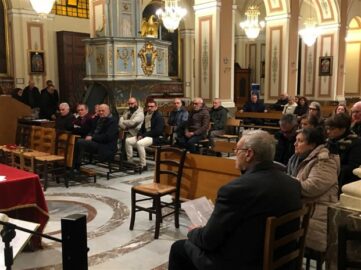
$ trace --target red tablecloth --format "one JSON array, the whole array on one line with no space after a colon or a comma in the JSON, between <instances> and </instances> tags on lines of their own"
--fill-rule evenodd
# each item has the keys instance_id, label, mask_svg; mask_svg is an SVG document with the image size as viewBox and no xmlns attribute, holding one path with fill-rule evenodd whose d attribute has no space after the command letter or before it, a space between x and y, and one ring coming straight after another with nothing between
<instances>
[{"instance_id":1,"label":"red tablecloth","mask_svg":"<svg viewBox=\"0 0 361 270\"><path fill-rule=\"evenodd\" d=\"M45 199L38 175L20 170L1 164L0 165L0 176L6 176L6 180L0 182L0 212L5 213L11 217L41 224L40 225L38 232L42 232L49 218L47 205ZM36 237L32 238L32 244L36 247L41 247L41 239Z\"/></svg>"}]
</instances>

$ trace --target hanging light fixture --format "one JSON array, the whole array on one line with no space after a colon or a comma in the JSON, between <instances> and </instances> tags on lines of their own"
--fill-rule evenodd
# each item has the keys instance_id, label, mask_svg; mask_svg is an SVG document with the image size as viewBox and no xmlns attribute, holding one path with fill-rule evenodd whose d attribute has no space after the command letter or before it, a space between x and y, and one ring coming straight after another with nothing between
<instances>
[{"instance_id":1,"label":"hanging light fixture","mask_svg":"<svg viewBox=\"0 0 361 270\"><path fill-rule=\"evenodd\" d=\"M165 28L170 32L173 33L178 27L181 19L186 15L187 11L186 9L178 6L178 0L165 0L165 4L164 11L161 7L156 11L156 15L161 19L163 23Z\"/></svg>"},{"instance_id":2,"label":"hanging light fixture","mask_svg":"<svg viewBox=\"0 0 361 270\"><path fill-rule=\"evenodd\" d=\"M249 39L256 39L259 35L260 31L265 27L265 22L263 21L258 22L258 16L260 15L260 11L257 5L250 5L245 13L246 17L247 17L245 21L240 22L240 27L245 31L246 35Z\"/></svg>"},{"instance_id":3,"label":"hanging light fixture","mask_svg":"<svg viewBox=\"0 0 361 270\"><path fill-rule=\"evenodd\" d=\"M319 26L318 28L317 25L316 20L312 17L311 10L311 4L310 6L309 16L304 22L304 28L300 30L298 32L302 39L305 44L309 47L313 46L317 39L317 38L321 33Z\"/></svg>"},{"instance_id":4,"label":"hanging light fixture","mask_svg":"<svg viewBox=\"0 0 361 270\"><path fill-rule=\"evenodd\" d=\"M51 11L55 0L30 0L30 2L32 6L36 13L38 13L41 18L46 18L46 17Z\"/></svg>"}]
</instances>

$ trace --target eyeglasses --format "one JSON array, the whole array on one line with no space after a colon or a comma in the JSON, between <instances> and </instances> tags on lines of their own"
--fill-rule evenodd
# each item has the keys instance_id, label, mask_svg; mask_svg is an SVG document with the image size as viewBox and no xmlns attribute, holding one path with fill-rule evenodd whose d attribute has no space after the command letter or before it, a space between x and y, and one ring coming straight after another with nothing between
<instances>
[{"instance_id":1,"label":"eyeglasses","mask_svg":"<svg viewBox=\"0 0 361 270\"><path fill-rule=\"evenodd\" d=\"M315 108L309 108L309 110L313 111L317 111L319 109Z\"/></svg>"}]
</instances>

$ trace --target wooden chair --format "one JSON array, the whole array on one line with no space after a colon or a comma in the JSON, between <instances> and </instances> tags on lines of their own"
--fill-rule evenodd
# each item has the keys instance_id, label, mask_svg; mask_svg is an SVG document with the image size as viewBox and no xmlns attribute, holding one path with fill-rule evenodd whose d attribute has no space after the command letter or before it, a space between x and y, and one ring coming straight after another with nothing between
<instances>
[{"instance_id":1,"label":"wooden chair","mask_svg":"<svg viewBox=\"0 0 361 270\"><path fill-rule=\"evenodd\" d=\"M305 249L304 256L306 259L306 265L305 269L307 270L311 270L310 265L311 260L315 260L316 262L316 269L318 270L322 270L322 266L325 261L326 257L326 252L324 252L312 249L313 248L306 247Z\"/></svg>"},{"instance_id":2,"label":"wooden chair","mask_svg":"<svg viewBox=\"0 0 361 270\"><path fill-rule=\"evenodd\" d=\"M44 190L46 190L48 185L48 174L50 174L56 179L57 183L60 176L64 178L65 186L68 187L67 163L67 159L68 155L67 154L69 142L71 134L65 131L56 131L55 150L55 154L43 156L39 156L35 157L36 167L39 171L41 171L44 178Z\"/></svg>"},{"instance_id":3,"label":"wooden chair","mask_svg":"<svg viewBox=\"0 0 361 270\"><path fill-rule=\"evenodd\" d=\"M31 125L21 124L22 123L17 123L16 137L15 141L16 145L20 145L27 148L30 148L31 141L32 127Z\"/></svg>"},{"instance_id":4,"label":"wooden chair","mask_svg":"<svg viewBox=\"0 0 361 270\"><path fill-rule=\"evenodd\" d=\"M228 132L225 134L216 136L219 138L226 139L227 139L227 141L235 140L237 142L240 137L240 125L242 121L239 119L232 118L228 118L226 124L226 128L224 129Z\"/></svg>"},{"instance_id":5,"label":"wooden chair","mask_svg":"<svg viewBox=\"0 0 361 270\"><path fill-rule=\"evenodd\" d=\"M312 205L306 205L304 208L291 212L280 217L271 217L267 218L264 245L264 249L263 270L268 270L277 269L291 262L295 263L297 267L291 269L302 269L302 263L305 244L305 239L312 209L313 209ZM289 225L287 231L294 227L293 231L282 234L281 233L282 228L286 231L285 225ZM292 249L286 252L285 248ZM294 243L295 247L291 248Z\"/></svg>"},{"instance_id":6,"label":"wooden chair","mask_svg":"<svg viewBox=\"0 0 361 270\"><path fill-rule=\"evenodd\" d=\"M184 149L178 149L178 148L163 146L165 147L157 147L156 156L155 178L153 183L147 184L142 184L137 186L133 186L131 190L131 217L129 230L133 230L134 226L136 212L141 211L145 211L149 213L149 219L152 220L152 214L155 214L156 218L155 222L156 222L154 238L158 239L159 235L160 225L164 217L174 214L175 222L175 227L179 229L180 193L180 188L186 152ZM160 179L161 175L167 175L172 184L161 184ZM161 200L164 195L174 195L173 199L169 202L163 201ZM152 205L148 207L137 203L146 201L152 201ZM168 207L174 210L166 213L167 214L162 214L162 208ZM137 194L142 195L140 199L135 198ZM170 166L173 166L174 170L170 170Z\"/></svg>"},{"instance_id":7,"label":"wooden chair","mask_svg":"<svg viewBox=\"0 0 361 270\"><path fill-rule=\"evenodd\" d=\"M361 258L356 258L352 259L348 258L347 253L348 249L349 250L350 246L348 246L347 242L355 242L355 247L357 241L357 246L361 247L361 231L353 231L348 229L347 226L340 226L338 230L338 270L355 269L361 269Z\"/></svg>"}]
</instances>

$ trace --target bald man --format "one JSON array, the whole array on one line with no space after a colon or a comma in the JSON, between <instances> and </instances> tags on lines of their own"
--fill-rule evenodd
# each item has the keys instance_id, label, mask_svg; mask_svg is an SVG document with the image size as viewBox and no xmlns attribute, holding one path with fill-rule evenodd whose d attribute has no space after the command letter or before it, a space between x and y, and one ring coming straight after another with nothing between
<instances>
[{"instance_id":1,"label":"bald man","mask_svg":"<svg viewBox=\"0 0 361 270\"><path fill-rule=\"evenodd\" d=\"M128 137L132 137L137 135L141 127L144 120L144 113L143 108L138 106L138 104L137 100L133 97L130 97L128 101L128 110L126 110L120 118L119 121L119 127L124 130L127 131L126 136Z\"/></svg>"},{"instance_id":2,"label":"bald man","mask_svg":"<svg viewBox=\"0 0 361 270\"><path fill-rule=\"evenodd\" d=\"M188 120L185 127L185 132L182 136L178 138L177 144L181 147L185 148L192 153L196 153L196 148L195 144L206 137L210 122L210 117L209 112L207 108L204 104L203 99L198 97L193 100L193 110L190 112Z\"/></svg>"},{"instance_id":3,"label":"bald man","mask_svg":"<svg viewBox=\"0 0 361 270\"><path fill-rule=\"evenodd\" d=\"M89 133L84 139L79 139L75 145L74 156L74 162L73 167L77 172L80 168L83 152L87 152L98 155L97 158L100 162L108 161L112 159L117 150L117 142L119 134L118 125L116 120L110 112L109 106L105 104L101 104L98 109L99 119Z\"/></svg>"}]
</instances>

